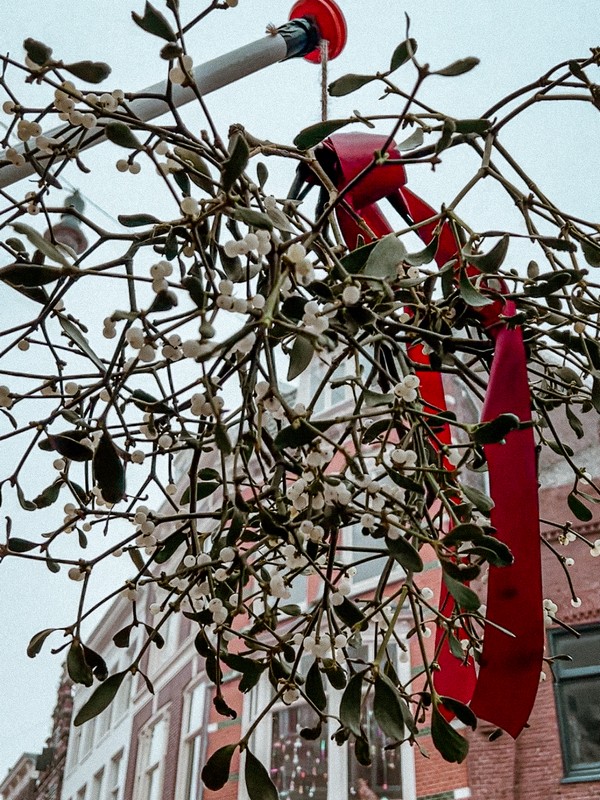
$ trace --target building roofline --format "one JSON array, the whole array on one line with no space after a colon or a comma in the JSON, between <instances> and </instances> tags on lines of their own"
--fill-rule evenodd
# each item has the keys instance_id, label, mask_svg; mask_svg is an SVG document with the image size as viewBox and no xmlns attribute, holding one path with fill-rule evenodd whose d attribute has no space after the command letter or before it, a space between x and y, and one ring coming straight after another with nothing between
<instances>
[{"instance_id":1,"label":"building roofline","mask_svg":"<svg viewBox=\"0 0 600 800\"><path fill-rule=\"evenodd\" d=\"M13 765L13 766L8 769L7 774L0 785L0 793L4 791L8 786L16 773L26 761L32 761L34 770L35 772L35 763L39 755L38 753L24 752L19 757Z\"/></svg>"}]
</instances>

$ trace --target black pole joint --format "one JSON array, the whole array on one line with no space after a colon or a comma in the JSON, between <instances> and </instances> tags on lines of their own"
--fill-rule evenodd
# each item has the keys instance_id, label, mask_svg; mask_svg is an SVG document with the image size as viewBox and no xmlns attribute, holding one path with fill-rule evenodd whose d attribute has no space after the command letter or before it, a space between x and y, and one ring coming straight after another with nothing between
<instances>
[{"instance_id":1,"label":"black pole joint","mask_svg":"<svg viewBox=\"0 0 600 800\"><path fill-rule=\"evenodd\" d=\"M307 17L304 17L292 20L278 28L277 33L283 37L286 43L287 49L287 54L283 60L286 60L297 57L304 57L318 47L321 39L320 32L316 24Z\"/></svg>"}]
</instances>

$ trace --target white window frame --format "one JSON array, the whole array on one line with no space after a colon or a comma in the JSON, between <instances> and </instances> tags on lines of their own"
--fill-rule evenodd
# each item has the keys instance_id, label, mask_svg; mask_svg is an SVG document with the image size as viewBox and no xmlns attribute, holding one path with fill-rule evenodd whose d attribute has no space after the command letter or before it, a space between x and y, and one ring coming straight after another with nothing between
<instances>
[{"instance_id":1,"label":"white window frame","mask_svg":"<svg viewBox=\"0 0 600 800\"><path fill-rule=\"evenodd\" d=\"M117 800L121 794L121 783L124 751L122 749L111 757L108 767L108 771L104 794L105 800Z\"/></svg>"},{"instance_id":2,"label":"white window frame","mask_svg":"<svg viewBox=\"0 0 600 800\"><path fill-rule=\"evenodd\" d=\"M81 739L82 731L81 727L75 727L71 721L71 729L68 744L68 761L66 769L67 774L71 773L77 765L79 761L79 754L81 743Z\"/></svg>"},{"instance_id":3,"label":"white window frame","mask_svg":"<svg viewBox=\"0 0 600 800\"><path fill-rule=\"evenodd\" d=\"M134 797L138 800L148 800L148 793L156 774L158 778L158 798L162 798L165 769L165 757L168 745L170 717L169 710L166 706L148 721L140 731L137 757L136 762L136 786ZM151 752L152 733L159 724L165 724L165 733L162 752L150 765L149 760Z\"/></svg>"},{"instance_id":4,"label":"white window frame","mask_svg":"<svg viewBox=\"0 0 600 800\"><path fill-rule=\"evenodd\" d=\"M177 774L177 783L175 796L180 800L201 800L203 793L203 784L200 776L200 772L205 759L207 740L206 734L208 719L208 688L205 680L196 681L185 690L184 699ZM195 692L200 692L201 718L195 726L189 729L189 719L192 703L192 699ZM195 796L190 796L189 775L194 766L191 760L197 762L196 767L198 771L197 784L197 791ZM190 745L195 741L199 751L190 758Z\"/></svg>"},{"instance_id":5,"label":"white window frame","mask_svg":"<svg viewBox=\"0 0 600 800\"><path fill-rule=\"evenodd\" d=\"M131 708L131 702L133 677L128 672L118 690L113 701L103 713L110 712L109 727L116 727L127 715Z\"/></svg>"},{"instance_id":6,"label":"white window frame","mask_svg":"<svg viewBox=\"0 0 600 800\"><path fill-rule=\"evenodd\" d=\"M340 529L341 547L352 547L363 541L365 547L371 546L375 548L380 547L385 551L385 540L371 538L367 536L362 536L361 530L362 526L360 520L351 525L347 525ZM357 577L352 579L352 588L351 597L373 590L378 584L380 576L374 576L361 579ZM394 562L388 580L388 585L401 582L406 578L406 572L399 563ZM361 554L342 550L340 554L344 563L351 566ZM382 488L394 486L392 479L383 472L379 478ZM379 562L383 564L383 557ZM364 502L364 498L360 497L361 501ZM366 455L370 455L367 450ZM361 495L366 494L361 491Z\"/></svg>"},{"instance_id":7,"label":"white window frame","mask_svg":"<svg viewBox=\"0 0 600 800\"><path fill-rule=\"evenodd\" d=\"M98 743L104 739L111 729L113 709L113 702L97 717L96 730L96 740ZM113 672L109 673L113 675Z\"/></svg>"},{"instance_id":8,"label":"white window frame","mask_svg":"<svg viewBox=\"0 0 600 800\"><path fill-rule=\"evenodd\" d=\"M105 771L104 767L103 767L95 773L92 780L91 789L91 795L90 800L102 800L102 792L104 783Z\"/></svg>"},{"instance_id":9,"label":"white window frame","mask_svg":"<svg viewBox=\"0 0 600 800\"><path fill-rule=\"evenodd\" d=\"M331 388L331 381L341 380L354 374L354 370L348 371L348 361L354 359L345 359L340 364L323 389L314 407L314 414L319 417L329 415L333 409L338 409L348 403L352 396L348 383ZM310 369L307 373L307 382L301 384L297 399L308 405L312 401L318 388L321 384L330 367L325 363L315 359L312 363ZM340 397L336 397L339 392Z\"/></svg>"},{"instance_id":10,"label":"white window frame","mask_svg":"<svg viewBox=\"0 0 600 800\"><path fill-rule=\"evenodd\" d=\"M342 547L360 546L361 538L365 541L363 546L377 548L378 542L382 542L381 549L385 549L385 540L369 538L368 536L362 536L360 521L352 525L348 525L341 528L341 543ZM372 591L378 584L380 575L359 579L357 575L352 580L352 588L351 593L352 597ZM404 582L406 576L406 572L399 563L394 562L388 580L388 585ZM348 566L352 565L362 554L351 551L341 551L342 560ZM382 566L385 562L383 557L378 561Z\"/></svg>"},{"instance_id":11,"label":"white window frame","mask_svg":"<svg viewBox=\"0 0 600 800\"><path fill-rule=\"evenodd\" d=\"M87 758L94 748L95 734L96 718L92 718L86 722L81 726L82 734L79 747L79 761L80 763Z\"/></svg>"},{"instance_id":12,"label":"white window frame","mask_svg":"<svg viewBox=\"0 0 600 800\"><path fill-rule=\"evenodd\" d=\"M328 781L327 800L337 800L348 797L348 758L355 757L349 753L348 744L339 747L331 738L339 726L335 718L339 711L339 706L343 692L335 690L323 679L328 698L328 719L326 735L328 739ZM242 731L244 736L252 722L268 704L272 695L272 687L264 673L258 684L244 699L242 719ZM272 748L272 714L282 708L284 704L276 704L265 716L254 731L250 744L253 753L269 770ZM409 742L404 742L400 747L402 786L402 800L417 800L414 751ZM404 685L411 683L411 673L410 658L398 659L395 667L399 678ZM248 800L244 777L244 758L242 753L238 794L238 800ZM409 627L399 624L400 636L404 638ZM408 643L406 653L409 653Z\"/></svg>"}]
</instances>

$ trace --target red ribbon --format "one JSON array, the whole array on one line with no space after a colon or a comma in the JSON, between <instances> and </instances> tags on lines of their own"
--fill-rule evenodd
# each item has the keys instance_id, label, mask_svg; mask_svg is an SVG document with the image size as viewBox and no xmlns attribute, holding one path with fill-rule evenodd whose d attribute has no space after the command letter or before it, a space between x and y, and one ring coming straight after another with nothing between
<instances>
[{"instance_id":1,"label":"red ribbon","mask_svg":"<svg viewBox=\"0 0 600 800\"><path fill-rule=\"evenodd\" d=\"M436 692L469 703L476 714L516 737L527 723L536 696L542 664L544 637L537 481L534 441L531 426L508 433L504 443L484 446L489 471L490 493L495 505L490 515L499 539L509 547L515 559L511 566L499 568L490 565L484 645L477 680L472 659L464 663L451 654L443 628L437 630L439 672L435 676ZM372 166L376 153L386 146L386 137L368 134L340 134L325 140L320 155L339 191L345 190L344 202L336 208L339 224L348 248L355 249L360 235L367 241L394 232L376 203L385 197L398 210L417 224L437 215L434 209L405 187L406 175L402 164L383 163ZM531 414L525 350L520 326L508 327L505 320L516 313L511 300L500 300L477 310L495 347L490 377L481 419L488 422L503 413L513 413L524 423L531 421ZM439 413L447 407L440 373L416 370L421 380L421 396L425 406ZM439 267L458 256L457 245L448 224L441 225L436 258ZM429 359L419 344L408 348L409 357L417 364L429 367ZM435 220L416 229L424 243L430 242L439 223ZM446 615L452 612L453 601L442 583L440 605ZM349 208L367 224L374 237L366 235ZM400 154L393 144L387 151L387 157L399 161ZM438 438L446 444L451 441L447 424ZM470 266L469 275L478 273Z\"/></svg>"}]
</instances>

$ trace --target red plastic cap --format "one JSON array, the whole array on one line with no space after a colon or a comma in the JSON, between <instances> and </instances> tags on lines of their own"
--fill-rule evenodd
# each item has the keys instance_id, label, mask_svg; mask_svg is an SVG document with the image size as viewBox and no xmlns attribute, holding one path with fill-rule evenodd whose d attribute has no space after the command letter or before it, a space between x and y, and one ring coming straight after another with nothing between
<instances>
[{"instance_id":1,"label":"red plastic cap","mask_svg":"<svg viewBox=\"0 0 600 800\"><path fill-rule=\"evenodd\" d=\"M328 59L335 59L342 51L347 41L347 28L345 19L341 10L334 0L297 0L290 13L290 20L303 17L308 18L315 23L319 30L321 38L328 41ZM304 57L315 64L321 61L321 50L317 48Z\"/></svg>"}]
</instances>

